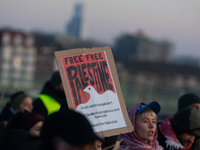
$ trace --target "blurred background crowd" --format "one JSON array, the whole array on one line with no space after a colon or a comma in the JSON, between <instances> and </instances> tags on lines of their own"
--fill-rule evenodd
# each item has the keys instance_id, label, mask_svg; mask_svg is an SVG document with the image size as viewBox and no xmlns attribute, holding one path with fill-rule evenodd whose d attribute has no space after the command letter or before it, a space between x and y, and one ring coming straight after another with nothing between
<instances>
[{"instance_id":1,"label":"blurred background crowd","mask_svg":"<svg viewBox=\"0 0 200 150\"><path fill-rule=\"evenodd\" d=\"M83 1L52 1L46 2L42 1L26 2L22 0L12 1L6 1L2 0L0 4L0 94L5 93L0 106L0 112L10 99L11 95L17 91L25 91L33 98L37 97L46 81L51 78L52 72L58 69L56 64L54 52L57 51L84 47L86 48L99 47L110 45L112 50L124 99L127 109L141 101L147 102L158 101L162 108L158 118L162 120L168 115L172 115L178 110L177 106L178 98L185 93L192 92L200 96L200 54L199 50L200 46L200 34L199 1L193 0L188 2L184 0L175 2L170 1L166 2L153 1L143 2L145 1L133 2L128 0L122 1L101 1L93 2L89 0ZM62 26L63 30L53 30L51 26L55 26L55 24ZM61 24L57 18L65 19L65 23ZM95 24L98 20L100 20L102 24ZM58 5L63 5L59 10ZM66 9L66 13L61 11ZM91 17L92 14L97 16ZM40 24L43 24L43 29Z\"/></svg>"}]
</instances>

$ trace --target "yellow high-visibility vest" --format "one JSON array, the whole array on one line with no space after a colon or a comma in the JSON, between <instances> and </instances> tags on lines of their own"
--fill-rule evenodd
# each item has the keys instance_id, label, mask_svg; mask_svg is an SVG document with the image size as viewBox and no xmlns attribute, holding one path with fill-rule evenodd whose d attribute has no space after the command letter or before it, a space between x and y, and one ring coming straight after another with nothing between
<instances>
[{"instance_id":1,"label":"yellow high-visibility vest","mask_svg":"<svg viewBox=\"0 0 200 150\"><path fill-rule=\"evenodd\" d=\"M59 110L61 106L61 104L52 97L46 94L40 94L39 97L42 101L46 108L48 113L48 116L53 113Z\"/></svg>"}]
</instances>

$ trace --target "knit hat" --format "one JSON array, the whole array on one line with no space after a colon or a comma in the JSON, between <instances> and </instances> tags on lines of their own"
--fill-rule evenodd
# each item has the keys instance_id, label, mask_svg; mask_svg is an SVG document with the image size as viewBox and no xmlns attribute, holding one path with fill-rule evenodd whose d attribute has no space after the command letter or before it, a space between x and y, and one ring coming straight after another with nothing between
<instances>
[{"instance_id":1,"label":"knit hat","mask_svg":"<svg viewBox=\"0 0 200 150\"><path fill-rule=\"evenodd\" d=\"M3 150L38 150L40 145L40 143L38 139L33 137L30 133L24 130L18 129L10 129L12 130L7 130L0 138L0 149Z\"/></svg>"},{"instance_id":2,"label":"knit hat","mask_svg":"<svg viewBox=\"0 0 200 150\"><path fill-rule=\"evenodd\" d=\"M81 114L72 110L68 109L63 109L48 116L44 123L40 133L40 138L42 142L49 138L56 137L56 136L60 137L68 143L74 146L81 146L90 143L94 142L96 140L102 141L94 132L91 125L87 119Z\"/></svg>"},{"instance_id":3,"label":"knit hat","mask_svg":"<svg viewBox=\"0 0 200 150\"><path fill-rule=\"evenodd\" d=\"M200 115L198 109L196 107L188 108L190 107L186 107L182 109L175 114L172 119L171 122L172 127L175 133L178 134L182 133L191 132L199 136L200 136Z\"/></svg>"},{"instance_id":4,"label":"knit hat","mask_svg":"<svg viewBox=\"0 0 200 150\"><path fill-rule=\"evenodd\" d=\"M61 82L62 84L61 77L59 71L56 71L52 74L51 81L52 86L55 86L60 84Z\"/></svg>"},{"instance_id":5,"label":"knit hat","mask_svg":"<svg viewBox=\"0 0 200 150\"><path fill-rule=\"evenodd\" d=\"M39 114L35 114L31 113L33 114L29 113L31 114L25 114L27 115L23 117L26 117L26 119L22 121L19 125L20 129L24 129L24 130L28 131L37 123L41 121L44 121L44 118Z\"/></svg>"},{"instance_id":6,"label":"knit hat","mask_svg":"<svg viewBox=\"0 0 200 150\"><path fill-rule=\"evenodd\" d=\"M15 109L17 109L19 106L23 101L26 97L31 97L29 95L23 92L21 92L21 93L17 95L14 99L11 100L13 101L10 101L11 106Z\"/></svg>"},{"instance_id":7,"label":"knit hat","mask_svg":"<svg viewBox=\"0 0 200 150\"><path fill-rule=\"evenodd\" d=\"M178 103L178 110L182 109L182 108L190 106L192 104L196 103L200 103L200 99L196 94L192 93L188 93L183 95L179 98Z\"/></svg>"}]
</instances>

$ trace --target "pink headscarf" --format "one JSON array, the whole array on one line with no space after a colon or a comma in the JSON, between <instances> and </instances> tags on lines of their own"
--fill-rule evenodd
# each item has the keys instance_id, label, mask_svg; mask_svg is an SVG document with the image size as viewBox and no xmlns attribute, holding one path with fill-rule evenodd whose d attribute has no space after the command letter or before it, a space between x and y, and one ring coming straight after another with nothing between
<instances>
[{"instance_id":1,"label":"pink headscarf","mask_svg":"<svg viewBox=\"0 0 200 150\"><path fill-rule=\"evenodd\" d=\"M160 130L165 137L166 139L165 144L166 142L166 147L170 149L186 150L190 150L192 146L193 142L191 143L186 147L183 146L179 141L171 125L171 122L170 122L173 117L170 116L168 117L161 123L159 127L160 129Z\"/></svg>"},{"instance_id":2,"label":"pink headscarf","mask_svg":"<svg viewBox=\"0 0 200 150\"><path fill-rule=\"evenodd\" d=\"M124 150L127 146L129 146L128 150L163 150L164 148L160 146L157 140L158 135L157 128L156 131L154 135L153 140L149 143L145 143L134 131L130 133L122 134L118 136L118 140L119 142L122 138L123 140L120 146L120 150ZM135 116L136 112L142 103L143 104L147 105L147 103L141 102L132 107L128 110L128 114L130 119L135 129Z\"/></svg>"}]
</instances>

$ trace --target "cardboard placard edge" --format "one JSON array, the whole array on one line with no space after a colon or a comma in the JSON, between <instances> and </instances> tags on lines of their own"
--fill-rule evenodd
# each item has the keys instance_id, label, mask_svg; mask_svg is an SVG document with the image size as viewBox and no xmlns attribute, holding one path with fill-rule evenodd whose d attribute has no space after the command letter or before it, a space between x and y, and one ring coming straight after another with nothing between
<instances>
[{"instance_id":1,"label":"cardboard placard edge","mask_svg":"<svg viewBox=\"0 0 200 150\"><path fill-rule=\"evenodd\" d=\"M64 57L64 55L68 56L77 55L87 53L92 53L96 52L105 51L106 53L108 64L109 62L110 69L114 82L118 97L119 97L119 101L124 119L126 123L126 127L114 129L103 131L97 132L98 135L102 137L105 136L110 136L117 135L116 132L116 130L118 134L132 132L134 129L130 120L128 116L127 110L125 104L120 85L114 60L111 48L109 47L111 46L104 46L106 47L102 47L84 48L71 49L67 50L57 51L55 53L56 60L61 77L62 82L64 87L65 94L67 99L67 101L69 108L74 110L74 109L71 97L70 90L66 81L67 81L62 65L62 63L60 59L60 57Z\"/></svg>"}]
</instances>

